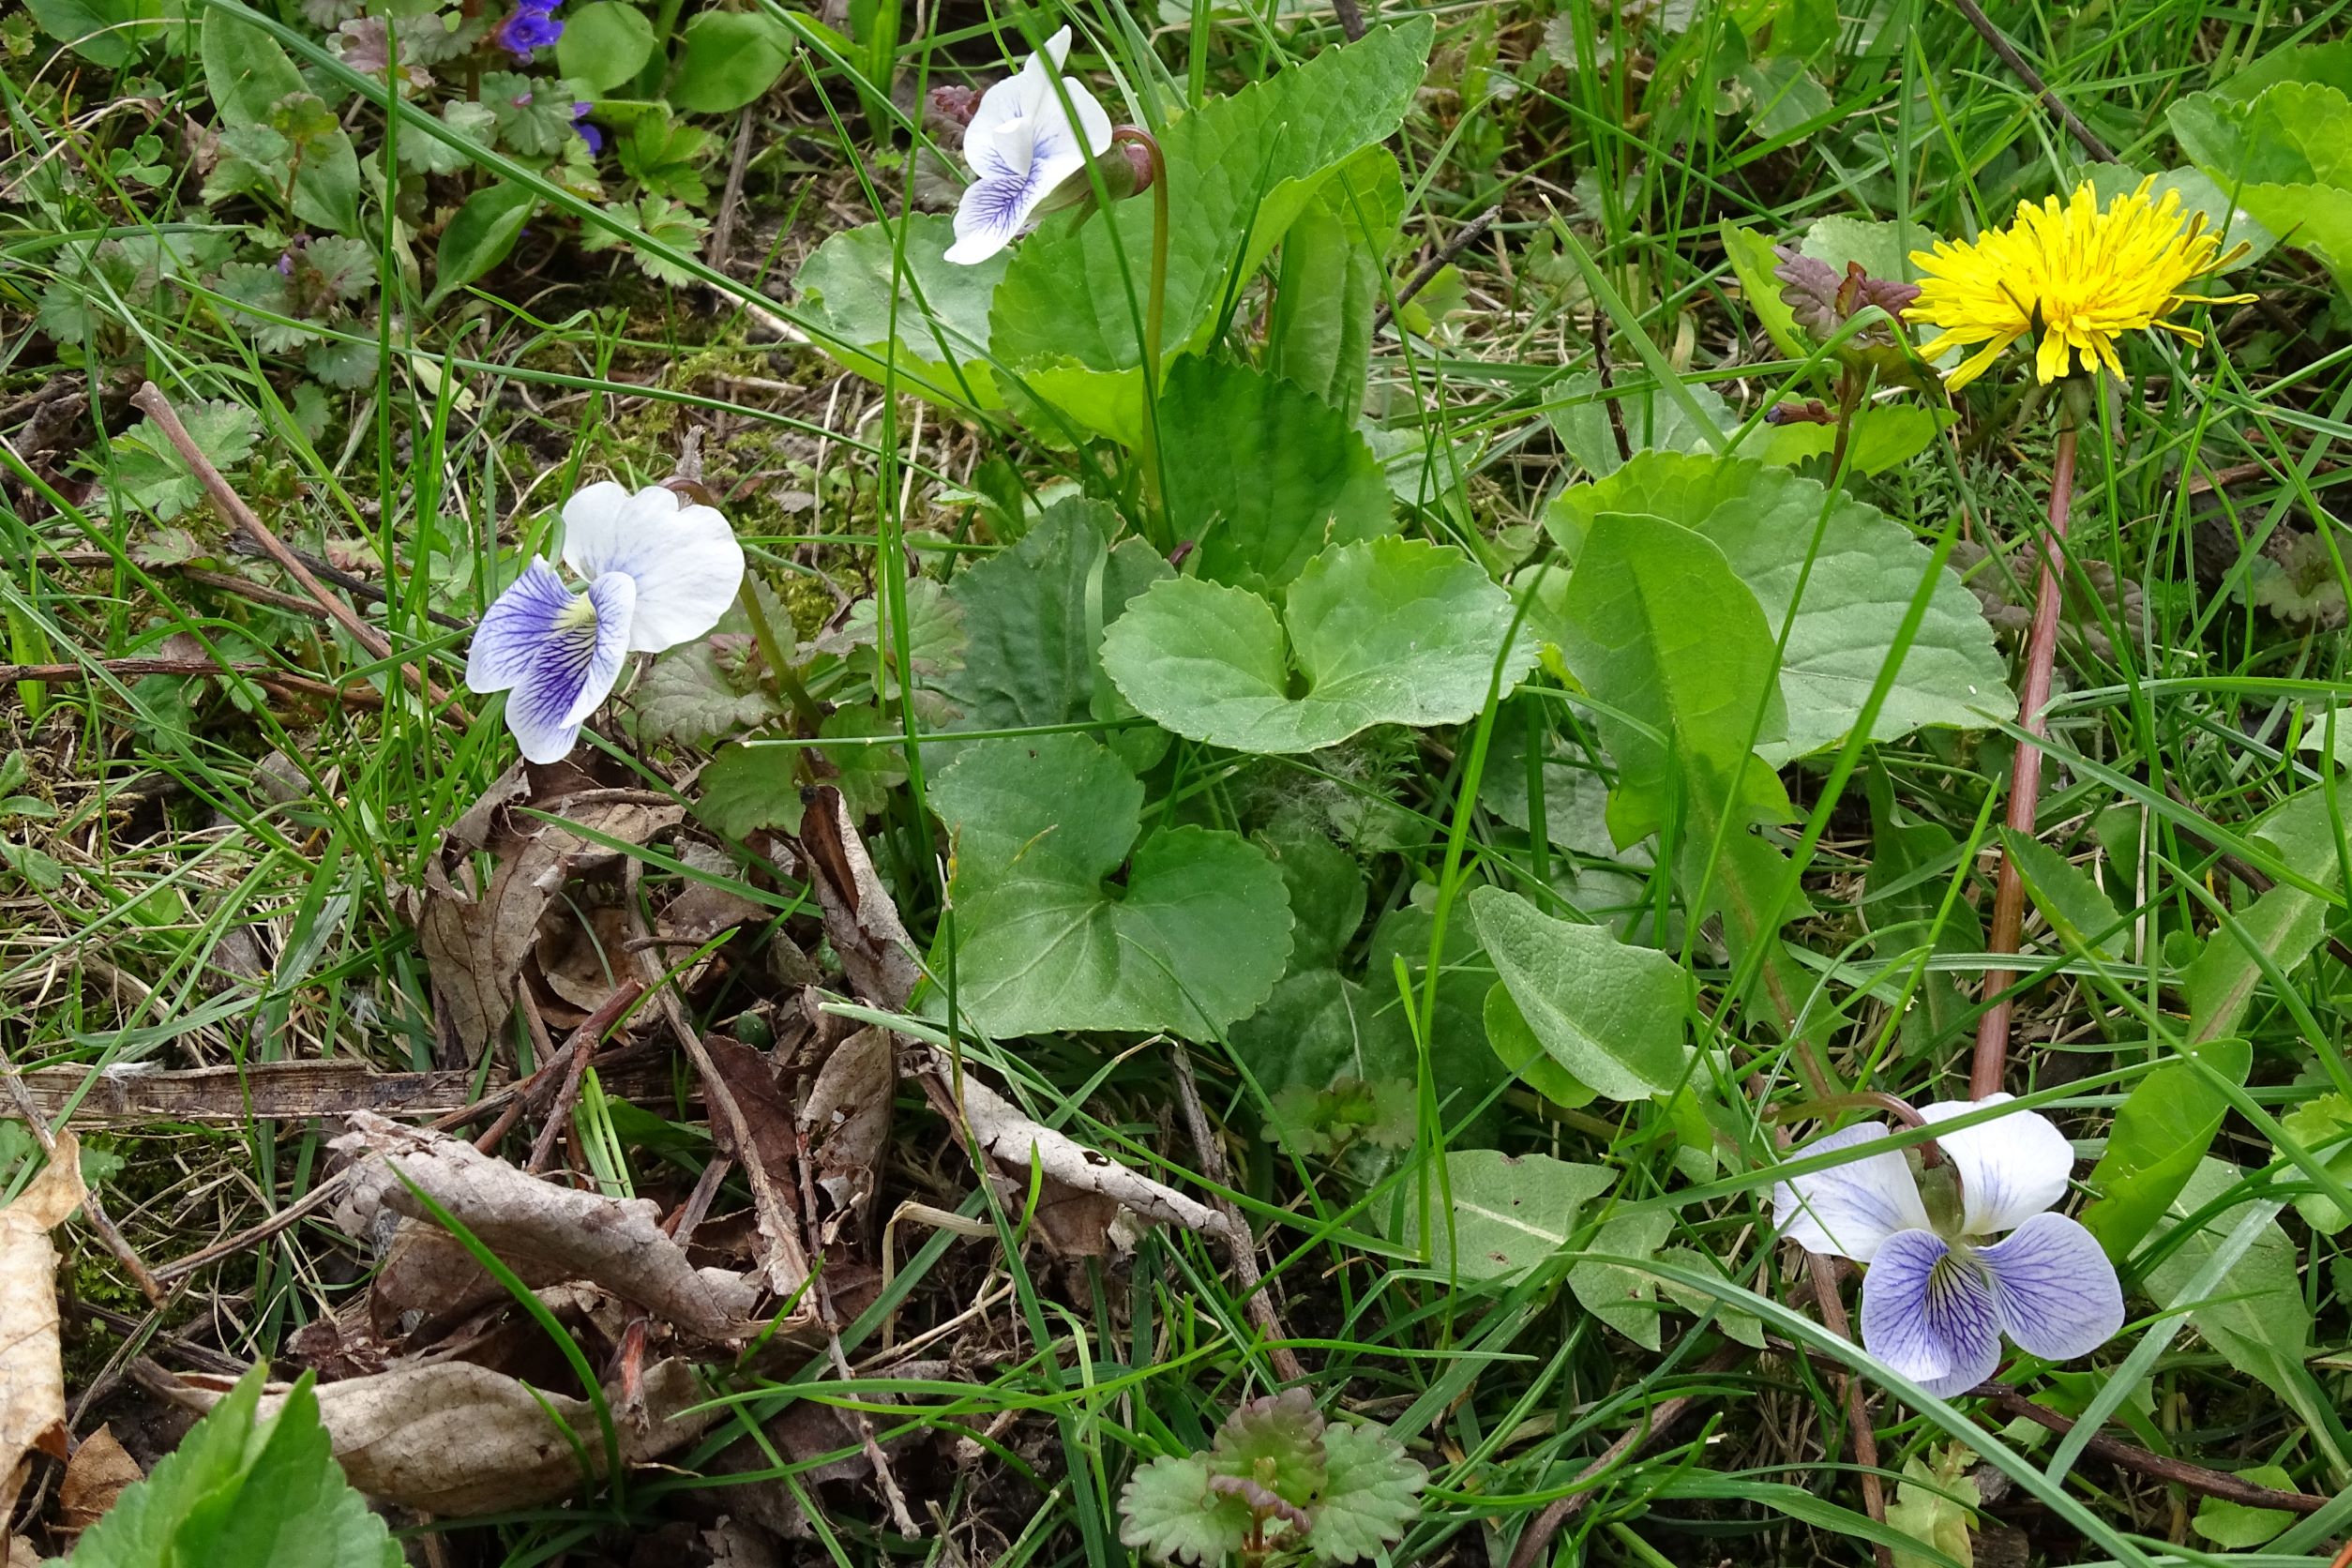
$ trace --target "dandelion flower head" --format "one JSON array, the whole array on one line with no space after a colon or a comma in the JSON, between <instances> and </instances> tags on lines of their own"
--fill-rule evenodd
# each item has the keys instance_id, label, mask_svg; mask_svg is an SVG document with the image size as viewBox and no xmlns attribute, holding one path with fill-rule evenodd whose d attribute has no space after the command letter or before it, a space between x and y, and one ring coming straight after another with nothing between
<instances>
[{"instance_id":1,"label":"dandelion flower head","mask_svg":"<svg viewBox=\"0 0 2352 1568\"><path fill-rule=\"evenodd\" d=\"M1983 344L1948 375L1953 390L1981 375L2012 343L2038 335L2037 379L2045 384L2069 374L2077 357L2086 371L2100 364L2121 375L2115 341L2127 332L2162 328L2200 345L2202 333L2164 318L2183 305L2247 302L2254 294L2210 297L2186 292L2193 283L2237 263L2249 249L2242 243L2223 253L2219 236L2208 231L2204 214L2184 214L2177 189L2152 201L2153 176L2101 209L2093 186L2084 182L2063 204L2055 195L2037 204L2020 202L2014 222L1970 242L1937 241L1933 251L1913 252L1912 260L1925 277L1908 317L1943 329L1921 353L1931 360L1951 349Z\"/></svg>"}]
</instances>

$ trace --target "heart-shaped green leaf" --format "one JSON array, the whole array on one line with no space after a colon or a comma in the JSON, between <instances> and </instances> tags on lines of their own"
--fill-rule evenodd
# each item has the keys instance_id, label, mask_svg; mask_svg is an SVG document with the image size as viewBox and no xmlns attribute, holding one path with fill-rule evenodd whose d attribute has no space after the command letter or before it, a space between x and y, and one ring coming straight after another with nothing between
<instances>
[{"instance_id":1,"label":"heart-shaped green leaf","mask_svg":"<svg viewBox=\"0 0 2352 1568\"><path fill-rule=\"evenodd\" d=\"M1136 847L1122 886L1112 884L1139 832L1143 787L1113 753L1078 734L977 742L934 781L928 798L953 837L957 1004L978 1029L1000 1037L1064 1030L1168 1031L1194 1039L1211 1038L1263 1003L1288 963L1291 922L1281 875L1261 852L1233 834L1186 825L1159 829Z\"/></svg>"},{"instance_id":2,"label":"heart-shaped green leaf","mask_svg":"<svg viewBox=\"0 0 2352 1568\"><path fill-rule=\"evenodd\" d=\"M1134 707L1177 733L1244 752L1288 753L1321 750L1376 724L1434 725L1465 721L1482 710L1500 659L1504 691L1534 660L1534 639L1522 634L1504 658L1514 613L1509 596L1459 550L1391 536L1348 546L1318 555L1289 587L1283 617L1258 594L1187 578L1164 580L1135 600L1105 637L1104 667Z\"/></svg>"}]
</instances>

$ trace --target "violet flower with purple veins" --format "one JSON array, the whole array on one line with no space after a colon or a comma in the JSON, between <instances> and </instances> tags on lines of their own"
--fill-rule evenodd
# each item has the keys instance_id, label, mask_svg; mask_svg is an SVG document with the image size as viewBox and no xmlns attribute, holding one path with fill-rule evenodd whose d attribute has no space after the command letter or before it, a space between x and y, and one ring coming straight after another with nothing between
<instances>
[{"instance_id":1,"label":"violet flower with purple veins","mask_svg":"<svg viewBox=\"0 0 2352 1568\"><path fill-rule=\"evenodd\" d=\"M493 40L515 56L520 63L529 64L536 49L554 46L564 32L564 23L554 19L552 13L560 0L519 0L516 8L493 31Z\"/></svg>"},{"instance_id":2,"label":"violet flower with purple veins","mask_svg":"<svg viewBox=\"0 0 2352 1568\"><path fill-rule=\"evenodd\" d=\"M600 154L604 145L604 137L600 128L586 118L594 108L593 102L576 100L572 106L572 117L576 131L586 144L592 157Z\"/></svg>"},{"instance_id":3,"label":"violet flower with purple veins","mask_svg":"<svg viewBox=\"0 0 2352 1568\"><path fill-rule=\"evenodd\" d=\"M1773 1218L1780 1234L1814 1251L1868 1264L1862 1289L1862 1345L1876 1359L1940 1398L1959 1395L1988 1379L1999 1365L2003 1334L2033 1355L2058 1362L2088 1354L2116 1334L2124 1319L2117 1271L2083 1225L2049 1211L2065 1194L2074 1157L2068 1140L2046 1117L2022 1110L1937 1137L1943 1164L1912 1166L1921 1150L1883 1151L1775 1185ZM1882 1123L1845 1127L1805 1147L1805 1154L1861 1149L1892 1136ZM1920 1118L1930 1125L2011 1098L2001 1093L1977 1102L1944 1102L1921 1108Z\"/></svg>"},{"instance_id":4,"label":"violet flower with purple veins","mask_svg":"<svg viewBox=\"0 0 2352 1568\"><path fill-rule=\"evenodd\" d=\"M658 652L708 634L736 598L746 569L742 550L724 517L711 506L684 504L676 492L658 485L631 493L606 480L584 488L565 505L564 564L587 584L583 592L567 586L546 559L535 559L488 610L473 635L465 683L475 693L510 692L504 716L526 760L549 763L569 754L584 723L616 685L630 652Z\"/></svg>"}]
</instances>

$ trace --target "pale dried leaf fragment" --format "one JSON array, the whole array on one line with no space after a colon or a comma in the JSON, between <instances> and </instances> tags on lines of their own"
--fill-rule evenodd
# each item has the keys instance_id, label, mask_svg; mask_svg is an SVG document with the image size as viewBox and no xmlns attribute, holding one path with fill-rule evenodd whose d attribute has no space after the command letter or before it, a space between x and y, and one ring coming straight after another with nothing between
<instances>
[{"instance_id":1,"label":"pale dried leaf fragment","mask_svg":"<svg viewBox=\"0 0 2352 1568\"><path fill-rule=\"evenodd\" d=\"M76 1211L84 1198L76 1139L71 1133L60 1133L47 1166L13 1202L0 1212L0 1522L4 1522L30 1471L30 1453L36 1449L62 1461L68 1453L55 1277L58 1256L48 1233Z\"/></svg>"},{"instance_id":2,"label":"pale dried leaf fragment","mask_svg":"<svg viewBox=\"0 0 2352 1568\"><path fill-rule=\"evenodd\" d=\"M448 1517L466 1517L550 1503L576 1493L583 1483L580 1455L598 1480L607 1466L601 1429L590 1401L527 1386L513 1378L467 1362L411 1365L315 1388L320 1417L330 1437L334 1456L353 1485L371 1499ZM716 1410L695 1408L706 1398L686 1361L670 1357L645 1368L643 1379L646 1426L616 1422L622 1463L634 1466L658 1457L700 1436L719 1417ZM227 1393L228 1380L188 1377L169 1393L194 1410L208 1410ZM259 1403L259 1418L273 1419L284 1403L286 1385L273 1385ZM617 1407L622 1391L609 1384L605 1397Z\"/></svg>"},{"instance_id":3,"label":"pale dried leaf fragment","mask_svg":"<svg viewBox=\"0 0 2352 1568\"><path fill-rule=\"evenodd\" d=\"M834 1207L823 1222L823 1238L829 1244L867 1211L876 1186L878 1170L888 1137L897 1078L895 1053L889 1031L867 1026L837 1044L820 1070L800 1113L800 1130L812 1152L815 1184Z\"/></svg>"},{"instance_id":4,"label":"pale dried leaf fragment","mask_svg":"<svg viewBox=\"0 0 2352 1568\"><path fill-rule=\"evenodd\" d=\"M693 1338L718 1344L741 1343L762 1327L749 1317L760 1296L757 1285L725 1270L696 1270L684 1248L659 1228L659 1206L649 1199L615 1199L546 1182L453 1138L361 1111L349 1119L354 1129L331 1146L364 1162L351 1176L339 1218L354 1234L367 1235L381 1210L421 1221L430 1216L408 1183L430 1197L529 1284L585 1279L638 1305Z\"/></svg>"},{"instance_id":5,"label":"pale dried leaf fragment","mask_svg":"<svg viewBox=\"0 0 2352 1568\"><path fill-rule=\"evenodd\" d=\"M829 936L854 992L879 1005L897 1012L905 1008L920 977L913 941L905 928L887 888L882 882L838 790L829 785L816 788L805 814L798 841L812 887L817 892Z\"/></svg>"}]
</instances>

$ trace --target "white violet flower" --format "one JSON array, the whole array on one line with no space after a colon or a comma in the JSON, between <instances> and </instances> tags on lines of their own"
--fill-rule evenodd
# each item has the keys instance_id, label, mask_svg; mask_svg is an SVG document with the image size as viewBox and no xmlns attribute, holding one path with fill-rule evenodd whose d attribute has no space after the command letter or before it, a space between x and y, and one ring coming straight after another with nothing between
<instances>
[{"instance_id":1,"label":"white violet flower","mask_svg":"<svg viewBox=\"0 0 2352 1568\"><path fill-rule=\"evenodd\" d=\"M956 242L945 253L945 260L961 264L978 264L1000 251L1028 226L1041 204L1061 184L1111 146L1113 128L1107 113L1083 84L1072 77L1061 76L1061 87L1078 119L1074 126L1054 85L1072 41L1067 26L1051 37L1041 53L1030 56L1020 72L987 89L964 134L965 155L975 177L963 192L954 220Z\"/></svg>"},{"instance_id":2,"label":"white violet flower","mask_svg":"<svg viewBox=\"0 0 2352 1568\"><path fill-rule=\"evenodd\" d=\"M1775 1184L1773 1219L1780 1233L1815 1252L1838 1256L1869 1265L1862 1284L1861 1323L1863 1347L1882 1364L1941 1398L1960 1394L1990 1378L2000 1363L2003 1334L2032 1354L2056 1362L2087 1354L2115 1335L2124 1319L2117 1273L2095 1238L2078 1222L2048 1211L2065 1196L2074 1156L2067 1139L2046 1117L2022 1110L1936 1138L1948 1167L1915 1169L1904 1151L1887 1150ZM1804 1147L1805 1155L1865 1147L1892 1136L1882 1123L1862 1123L1835 1132ZM1919 1114L1931 1124L2011 1099L1999 1093L1983 1101L1929 1104Z\"/></svg>"},{"instance_id":3,"label":"white violet flower","mask_svg":"<svg viewBox=\"0 0 2352 1568\"><path fill-rule=\"evenodd\" d=\"M527 761L556 761L571 751L582 725L614 686L629 652L656 653L709 633L737 596L746 567L742 549L722 514L708 505L685 504L676 492L656 485L631 494L617 483L603 481L581 490L565 504L563 562L587 587L574 592L544 558L535 559L484 615L473 637L465 684L477 694L511 690L505 717Z\"/></svg>"}]
</instances>

